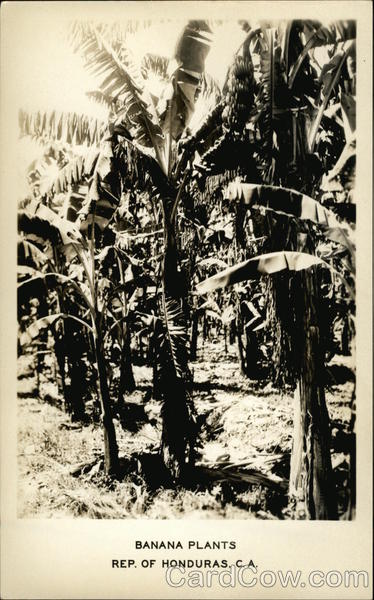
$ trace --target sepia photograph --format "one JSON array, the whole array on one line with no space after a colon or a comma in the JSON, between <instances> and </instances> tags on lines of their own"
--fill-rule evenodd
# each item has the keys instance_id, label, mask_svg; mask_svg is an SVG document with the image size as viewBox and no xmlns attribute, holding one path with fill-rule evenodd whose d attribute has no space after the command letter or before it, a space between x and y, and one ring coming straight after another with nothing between
<instances>
[{"instance_id":1,"label":"sepia photograph","mask_svg":"<svg viewBox=\"0 0 374 600\"><path fill-rule=\"evenodd\" d=\"M24 185L18 203L18 516L23 517L154 518L353 519L355 515L355 220L356 106L356 21L279 20L105 20L98 21L76 20L63 30L54 23L36 50L44 52L37 69L64 68L65 110L46 89L19 108L19 147Z\"/></svg>"},{"instance_id":2,"label":"sepia photograph","mask_svg":"<svg viewBox=\"0 0 374 600\"><path fill-rule=\"evenodd\" d=\"M372 590L372 218L372 5L368 2L301 1L7 2L1 5L1 283L0 389L1 401L1 597L5 599L248 598L369 598Z\"/></svg>"}]
</instances>

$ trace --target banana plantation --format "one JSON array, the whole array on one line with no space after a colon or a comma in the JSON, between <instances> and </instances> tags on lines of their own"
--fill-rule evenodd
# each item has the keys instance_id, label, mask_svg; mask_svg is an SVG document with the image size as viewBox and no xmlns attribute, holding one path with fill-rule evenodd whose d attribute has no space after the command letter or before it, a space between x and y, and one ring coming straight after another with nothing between
<instances>
[{"instance_id":1,"label":"banana plantation","mask_svg":"<svg viewBox=\"0 0 374 600\"><path fill-rule=\"evenodd\" d=\"M335 520L355 517L355 158L356 34L354 21L324 22L305 20L231 23L239 42L221 82L209 70L209 57L227 22L194 20L172 24L179 29L173 56L158 56L144 47L135 53L129 39L152 39L154 22L74 22L67 33L67 46L97 83L96 89L86 91L99 116L45 109L19 112L20 141L29 138L38 150L26 173L27 193L18 204L18 239L19 515L24 516L83 516L93 518L177 518L186 517Z\"/></svg>"}]
</instances>

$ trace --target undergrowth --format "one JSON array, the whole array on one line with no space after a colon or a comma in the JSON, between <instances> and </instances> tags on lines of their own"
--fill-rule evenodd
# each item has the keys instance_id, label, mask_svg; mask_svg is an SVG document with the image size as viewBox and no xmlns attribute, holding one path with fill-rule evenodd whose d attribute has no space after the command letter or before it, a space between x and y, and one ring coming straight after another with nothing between
<instances>
[{"instance_id":1,"label":"undergrowth","mask_svg":"<svg viewBox=\"0 0 374 600\"><path fill-rule=\"evenodd\" d=\"M256 518L269 519L290 518L286 493L264 486L232 481L208 481L174 489L158 481L157 473L150 462L151 478L140 466L138 457L155 457L159 446L161 429L160 408L157 402L149 399L151 368L135 367L138 389L128 397L130 409L126 411L127 426L119 417L115 421L121 460L127 466L120 481L104 476L102 457L102 432L98 423L73 424L62 409L61 399L50 383L44 382L36 393L35 378L30 370L20 379L18 445L19 482L18 517L115 519L132 518L168 519L189 518ZM196 361L193 365L196 386L194 400L200 420L201 432L199 461L208 467L222 469L234 468L246 472L257 471L277 481L288 480L292 435L292 397L288 394L282 394L271 386L252 382L238 374L234 356L216 356L211 348L209 353L205 352L205 362ZM347 484L349 456L349 441L347 437L353 383L348 381L330 387L327 397L333 432L333 463L338 490L341 514L345 512L348 496ZM137 423L130 422L132 413L136 415ZM132 411L132 407L145 409Z\"/></svg>"}]
</instances>

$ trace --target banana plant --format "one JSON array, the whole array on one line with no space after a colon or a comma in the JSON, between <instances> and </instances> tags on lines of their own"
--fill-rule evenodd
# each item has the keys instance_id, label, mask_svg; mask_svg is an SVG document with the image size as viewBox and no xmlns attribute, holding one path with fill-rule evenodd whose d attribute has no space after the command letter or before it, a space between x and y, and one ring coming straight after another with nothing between
<instances>
[{"instance_id":1,"label":"banana plant","mask_svg":"<svg viewBox=\"0 0 374 600\"><path fill-rule=\"evenodd\" d=\"M138 186L145 185L150 191L156 211L161 213L164 242L162 286L160 301L160 313L162 317L164 342L160 347L159 359L162 363L163 428L161 454L171 476L176 479L181 476L186 458L190 426L187 354L183 351L187 343L186 320L183 309L183 277L178 264L177 218L179 204L183 196L186 183L192 172L191 154L180 150L178 143L190 122L201 83L205 59L210 47L210 29L205 21L189 21L183 30L178 40L173 61L155 61L154 57L148 57L141 70L137 69L125 42L109 40L104 27L76 24L72 31L74 47L83 54L86 67L93 72L102 73L98 88L100 93L112 98L110 120L110 127L120 138L123 152L127 159L127 169L122 173L124 185L131 175L128 161L131 156ZM148 78L149 67L156 65L160 72L161 94L149 89Z\"/></svg>"},{"instance_id":2,"label":"banana plant","mask_svg":"<svg viewBox=\"0 0 374 600\"><path fill-rule=\"evenodd\" d=\"M53 246L62 246L69 257L70 261L74 260L79 264L78 276L68 275L46 269L42 271L28 267L20 267L20 274L28 277L20 280L19 289L24 290L38 281L45 281L54 287L61 286L74 290L85 310L83 319L72 314L60 313L45 316L24 333L25 340L38 334L42 325L48 325L60 319L72 319L88 330L92 338L98 374L98 387L102 416L104 439L104 461L105 469L108 474L118 473L118 449L112 411L104 351L104 322L106 305L103 301L100 289L105 282L97 279L97 270L95 264L95 228L107 222L108 201L105 205L102 199L106 193L113 200L111 190L114 186L107 182L108 176L110 181L112 155L110 142L105 142L101 151L100 156L94 172L93 179L86 202L82 208L80 219L85 223L86 227L80 228L87 232L83 235L77 226L41 203L36 203L33 213L30 209L19 215L19 225L24 234L44 241L51 240Z\"/></svg>"},{"instance_id":3,"label":"banana plant","mask_svg":"<svg viewBox=\"0 0 374 600\"><path fill-rule=\"evenodd\" d=\"M320 519L336 518L337 508L331 469L329 420L324 397L323 378L323 351L321 341L321 321L318 265L328 266L322 257L315 254L315 237L312 232L318 228L323 239L327 239L333 256L337 244L343 247L348 259L350 275L345 287L354 299L354 245L350 228L313 198L319 198L322 175L332 169L354 134L354 85L355 26L352 22L334 23L326 27L315 21L291 21L284 24L263 23L256 28L247 27L247 36L236 61L241 68L227 80L229 105L221 114L221 123L216 121L215 143L207 148L201 143L201 164L205 172L200 185L206 195L231 183L226 193L228 200L236 204L241 211L248 209L254 237L266 235L265 254L259 256L248 248L249 258L230 267L198 286L198 292L205 292L250 278L258 278L263 274L275 274L267 299L277 306L274 296L286 299L281 287L287 289L291 320L297 315L299 337L293 336L292 356L297 367L298 384L296 393L294 442L291 464L290 497L297 498L307 518ZM239 143L246 154L246 165L235 158L234 149ZM247 94L247 105L235 110L240 95ZM228 120L236 125L236 139L232 139L232 127L224 127ZM326 144L325 139L331 139L331 148ZM258 229L259 216L262 220Z\"/></svg>"},{"instance_id":4,"label":"banana plant","mask_svg":"<svg viewBox=\"0 0 374 600\"><path fill-rule=\"evenodd\" d=\"M118 182L121 192L132 187L150 193L155 224L161 223L164 237L162 291L158 297L161 322L158 359L162 364L163 428L161 453L172 478L178 478L182 473L189 441L192 417L189 407L189 374L185 350L187 338L184 296L188 288L179 261L181 241L178 231L182 202L186 211L195 197L210 207L214 194L237 175L247 183L296 189L303 194L317 195L321 174L321 166L331 168L331 153L321 161L316 153L323 145L323 132L327 121L337 124L328 114L339 96L339 114L347 127L354 127L354 118L342 93L349 94L347 73L354 56L354 30L351 23L335 24L325 29L315 21L306 22L294 21L274 27L268 24L251 29L236 56L225 82L222 96L216 94L202 126L191 134L190 128L199 88L214 88L203 73L205 58L209 50L210 32L206 22L192 20L181 33L173 62L149 57L138 70L126 45L126 37L111 38L112 32L102 25L78 24L73 28L73 39L77 50L83 54L87 68L100 78L99 89L90 95L109 108L109 128L79 126L76 117L53 120L39 116L29 122L23 120L23 129L40 134L40 124L50 127L51 134L77 143L90 135L93 145L107 136L116 136L116 161L109 167L107 187L100 184L87 205L86 217L95 213L95 220L106 219L121 195L113 191ZM101 159L93 147L90 157L76 156L51 183L51 190L57 194L80 184L82 176L92 177ZM345 54L324 70L318 66L318 49L337 42L336 51ZM329 219L325 230L342 240L346 234ZM150 69L158 68L160 92L150 85ZM310 222L309 209L313 202L304 203L299 215L293 215ZM272 199L265 206L258 197L256 202L269 212L277 208ZM257 211L256 205L250 201L251 210ZM339 148L345 144L343 135Z\"/></svg>"},{"instance_id":5,"label":"banana plant","mask_svg":"<svg viewBox=\"0 0 374 600\"><path fill-rule=\"evenodd\" d=\"M41 188L40 166L39 161L33 163L29 176L31 183L31 188L34 199L29 198L25 205L26 210L19 210L19 228L22 235L18 243L18 264L39 269L47 269L63 274L65 261L72 256L67 245L62 244L62 234L66 242L70 230L68 226L59 234L55 227L46 220L54 212L41 204L40 188ZM81 383L82 367L80 358L76 355L73 361L71 354L67 350L74 334L75 328L71 321L60 320L52 330L55 342L55 353L59 369L65 408L71 415L73 419L84 419L83 389ZM65 299L62 290L58 288L56 299L56 311L65 313ZM38 294L38 289L44 285L36 283L33 289L29 286L29 292ZM21 347L27 342L28 336L25 331L21 336ZM45 158L50 158L50 148L41 161L45 165ZM79 365L81 373L79 377L75 377ZM20 298L20 306L25 298L24 293ZM44 289L45 297L48 301L48 290ZM85 348L84 343L81 347L83 352Z\"/></svg>"},{"instance_id":6,"label":"banana plant","mask_svg":"<svg viewBox=\"0 0 374 600\"><path fill-rule=\"evenodd\" d=\"M92 255L89 247L85 248L79 237L71 242L79 264L85 272L85 281L77 281L75 277L51 271L41 271L34 269L29 269L26 274L25 268L20 268L20 275L27 276L20 281L18 287L22 294L37 281L45 281L48 287L54 289L60 286L67 290L71 288L75 293L76 302L81 302L85 310L85 316L81 318L69 313L54 313L41 318L24 332L20 344L25 344L39 335L41 328L47 327L61 319L72 319L87 330L92 337L99 380L99 398L101 407L104 437L104 459L105 469L108 474L115 474L118 470L118 450L110 400L103 344L103 314L98 302L97 284L94 267L92 268ZM63 222L56 224L56 233L60 233L60 228L65 224ZM30 221L35 221L31 216ZM50 225L50 219L46 223Z\"/></svg>"},{"instance_id":7,"label":"banana plant","mask_svg":"<svg viewBox=\"0 0 374 600\"><path fill-rule=\"evenodd\" d=\"M290 495L301 499L306 515L310 518L336 518L336 501L334 495L329 439L329 419L324 397L323 381L323 356L321 351L318 306L313 293L312 287L317 279L316 266L331 268L320 256L304 252L284 250L254 257L236 265L231 266L197 285L197 293L202 294L250 279L256 279L264 275L274 275L283 271L301 273L293 279L299 284L298 301L299 305L296 313L298 344L300 354L298 368L298 381L295 394L294 438L291 464ZM274 186L246 184L234 182L228 186L227 194L230 199L241 202L253 209L264 207L276 213L311 222L320 227L327 238L339 243L349 251L353 261L354 246L351 240L348 225L340 223L333 214L311 198L296 191ZM354 299L354 292L350 285L343 280ZM311 273L308 277L303 276L304 272Z\"/></svg>"}]
</instances>

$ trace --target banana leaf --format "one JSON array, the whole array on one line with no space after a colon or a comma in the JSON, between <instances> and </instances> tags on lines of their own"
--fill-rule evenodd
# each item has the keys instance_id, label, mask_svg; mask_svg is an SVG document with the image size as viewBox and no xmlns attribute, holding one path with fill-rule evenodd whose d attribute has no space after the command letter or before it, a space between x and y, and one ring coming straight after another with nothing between
<instances>
[{"instance_id":1,"label":"banana leaf","mask_svg":"<svg viewBox=\"0 0 374 600\"><path fill-rule=\"evenodd\" d=\"M306 43L300 54L291 69L288 82L289 88L292 88L297 74L308 53L314 48L325 45L334 44L356 38L356 26L355 21L342 21L334 22L326 26L317 21L306 20L303 24L304 32L306 39Z\"/></svg>"},{"instance_id":2,"label":"banana leaf","mask_svg":"<svg viewBox=\"0 0 374 600\"><path fill-rule=\"evenodd\" d=\"M19 239L17 245L18 253L17 251L18 261L18 265L25 265L31 263L33 267L38 268L43 265L49 260L49 256L35 244L28 240L24 239Z\"/></svg>"},{"instance_id":3,"label":"banana leaf","mask_svg":"<svg viewBox=\"0 0 374 600\"><path fill-rule=\"evenodd\" d=\"M325 264L323 260L315 256L306 253L285 251L275 252L255 257L228 268L207 279L196 286L197 293L201 295L212 291L232 285L236 283L250 279L257 279L263 275L271 275L285 270L296 271L307 269L315 265Z\"/></svg>"},{"instance_id":4,"label":"banana leaf","mask_svg":"<svg viewBox=\"0 0 374 600\"><path fill-rule=\"evenodd\" d=\"M105 123L95 118L71 112L66 113L58 111L29 113L23 110L19 110L19 123L22 136L30 136L42 142L56 140L70 144L79 145L86 144L90 146L94 145L98 145L103 138L107 127Z\"/></svg>"},{"instance_id":5,"label":"banana leaf","mask_svg":"<svg viewBox=\"0 0 374 600\"><path fill-rule=\"evenodd\" d=\"M349 239L352 234L350 227L347 223L340 223L333 212L324 207L317 201L306 195L294 190L277 186L252 184L233 181L229 184L225 193L226 198L232 200L238 200L248 207L256 207L261 206L279 213L295 217L302 220L308 220L320 226L324 232L326 238L343 245L349 249L350 253L354 254L354 245Z\"/></svg>"},{"instance_id":6,"label":"banana leaf","mask_svg":"<svg viewBox=\"0 0 374 600\"><path fill-rule=\"evenodd\" d=\"M22 276L29 275L28 279L23 279L18 283L17 288L20 291L39 282L45 282L51 289L55 289L58 284L68 285L72 286L85 303L91 312L92 315L95 315L95 310L87 291L85 294L86 287L77 283L73 277L64 275L57 272L49 272L45 273L29 267L21 265L17 266L18 275Z\"/></svg>"},{"instance_id":7,"label":"banana leaf","mask_svg":"<svg viewBox=\"0 0 374 600\"><path fill-rule=\"evenodd\" d=\"M84 25L80 24L74 26L75 44L75 50L79 50L84 55L86 68L96 75L102 75L98 90L106 96L117 97L122 106L114 123L117 132L131 140L141 149L152 148L155 152L157 161L165 173L166 171L165 157L163 150L164 141L162 132L152 100L145 86L141 73L136 72L135 65L126 49L121 47L121 57L116 49L112 46L99 29L89 23Z\"/></svg>"},{"instance_id":8,"label":"banana leaf","mask_svg":"<svg viewBox=\"0 0 374 600\"><path fill-rule=\"evenodd\" d=\"M204 68L205 60L210 49L210 39L211 31L206 21L189 21L178 40L175 52L175 59L177 67L172 74L172 80L161 101L160 111L163 133L169 133L174 140L178 140L190 121L194 110L196 93ZM164 110L161 109L164 104Z\"/></svg>"},{"instance_id":9,"label":"banana leaf","mask_svg":"<svg viewBox=\"0 0 374 600\"><path fill-rule=\"evenodd\" d=\"M322 84L322 102L319 107L317 115L312 125L308 140L310 153L313 153L316 141L317 134L324 114L333 91L339 82L344 64L349 56L355 56L356 48L356 41L351 39L343 50L335 54L329 63L323 66L323 67L320 77Z\"/></svg>"},{"instance_id":10,"label":"banana leaf","mask_svg":"<svg viewBox=\"0 0 374 600\"><path fill-rule=\"evenodd\" d=\"M50 181L49 186L46 190L46 193L54 192L58 194L67 191L72 186L79 184L86 177L91 177L99 157L99 151L97 147L93 146L86 152L84 156L77 156L70 161L58 172L57 176Z\"/></svg>"},{"instance_id":11,"label":"banana leaf","mask_svg":"<svg viewBox=\"0 0 374 600\"><path fill-rule=\"evenodd\" d=\"M50 326L58 320L61 319L72 319L78 322L82 325L86 327L91 331L93 331L91 326L87 323L77 317L64 313L55 313L57 314L49 315L45 316L37 320L24 331L19 334L19 340L21 347L25 346L29 344L40 335L40 332L44 329Z\"/></svg>"}]
</instances>

